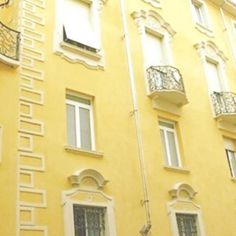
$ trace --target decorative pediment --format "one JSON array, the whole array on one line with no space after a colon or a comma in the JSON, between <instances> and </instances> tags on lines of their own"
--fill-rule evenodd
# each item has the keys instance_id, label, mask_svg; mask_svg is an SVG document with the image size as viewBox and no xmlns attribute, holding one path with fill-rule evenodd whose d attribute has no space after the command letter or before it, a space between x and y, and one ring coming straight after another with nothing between
<instances>
[{"instance_id":1,"label":"decorative pediment","mask_svg":"<svg viewBox=\"0 0 236 236\"><path fill-rule=\"evenodd\" d=\"M108 181L97 171L93 169L85 169L77 171L70 176L68 178L71 184L71 185L76 186L80 186L87 181L87 183L92 181L95 186L97 189L102 188L103 188ZM90 184L91 186L91 183Z\"/></svg>"},{"instance_id":2,"label":"decorative pediment","mask_svg":"<svg viewBox=\"0 0 236 236\"><path fill-rule=\"evenodd\" d=\"M183 199L192 200L197 193L189 184L183 183L179 183L175 184L169 192L169 194L170 194L172 198L179 199Z\"/></svg>"},{"instance_id":3,"label":"decorative pediment","mask_svg":"<svg viewBox=\"0 0 236 236\"><path fill-rule=\"evenodd\" d=\"M197 50L201 56L209 57L218 61L221 60L224 62L228 60L228 59L224 53L218 47L214 42L210 41L203 41L201 42L194 45L194 46Z\"/></svg>"},{"instance_id":4,"label":"decorative pediment","mask_svg":"<svg viewBox=\"0 0 236 236\"><path fill-rule=\"evenodd\" d=\"M140 29L142 29L145 27L147 27L155 31L163 32L164 33L165 31L169 33L169 35L173 36L175 33L175 32L169 23L168 23L156 12L152 10L146 11L142 10L137 12L137 11L132 13L132 16Z\"/></svg>"}]
</instances>

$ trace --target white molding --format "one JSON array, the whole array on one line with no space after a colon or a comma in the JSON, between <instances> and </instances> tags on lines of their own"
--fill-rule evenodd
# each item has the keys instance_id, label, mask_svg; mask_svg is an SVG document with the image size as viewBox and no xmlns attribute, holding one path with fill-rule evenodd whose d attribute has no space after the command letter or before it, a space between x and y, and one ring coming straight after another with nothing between
<instances>
[{"instance_id":1,"label":"white molding","mask_svg":"<svg viewBox=\"0 0 236 236\"><path fill-rule=\"evenodd\" d=\"M23 225L34 225L35 223L35 209L31 207L20 207L20 212L24 211L29 212L30 216L31 214L31 219L28 221L24 221L20 220L20 224Z\"/></svg>"},{"instance_id":2,"label":"white molding","mask_svg":"<svg viewBox=\"0 0 236 236\"><path fill-rule=\"evenodd\" d=\"M30 226L24 225L25 226L20 226L19 230L22 231L29 231L42 232L43 234L43 236L48 236L48 230L47 226L32 226L34 225Z\"/></svg>"},{"instance_id":3,"label":"white molding","mask_svg":"<svg viewBox=\"0 0 236 236\"><path fill-rule=\"evenodd\" d=\"M161 8L161 0L143 0L144 2L148 3L152 6L156 8Z\"/></svg>"},{"instance_id":4,"label":"white molding","mask_svg":"<svg viewBox=\"0 0 236 236\"><path fill-rule=\"evenodd\" d=\"M171 224L172 234L174 236L179 236L177 223L176 218L176 213L189 214L193 214L197 216L197 223L199 236L205 236L205 233L202 220L202 215L200 206L194 203L193 199L197 192L193 189L191 185L184 183L178 183L173 186L169 192L170 196L175 199L167 203L167 210L170 220ZM185 192L185 195L180 193Z\"/></svg>"},{"instance_id":5,"label":"white molding","mask_svg":"<svg viewBox=\"0 0 236 236\"><path fill-rule=\"evenodd\" d=\"M85 66L90 69L104 69L104 52L101 45L99 53L93 53L70 44L64 42L63 39L63 16L65 12L63 9L63 0L58 0L56 4L56 16L55 23L56 21L56 26L54 34L54 39L53 48L55 54L60 56L64 59L71 63L79 63ZM95 31L99 41L101 41L100 15L101 10L106 1L102 0L93 0L93 20Z\"/></svg>"},{"instance_id":6,"label":"white molding","mask_svg":"<svg viewBox=\"0 0 236 236\"><path fill-rule=\"evenodd\" d=\"M189 174L190 172L190 170L182 167L178 167L166 165L164 165L164 169L168 170L169 171L177 172L178 173Z\"/></svg>"},{"instance_id":7,"label":"white molding","mask_svg":"<svg viewBox=\"0 0 236 236\"><path fill-rule=\"evenodd\" d=\"M27 152L19 152L19 159L23 158L23 157L35 159L40 161L40 165L38 166L36 166L28 164L22 164L20 160L19 161L19 168L22 170L29 170L43 172L45 171L45 158L44 156L40 154L36 154Z\"/></svg>"},{"instance_id":8,"label":"white molding","mask_svg":"<svg viewBox=\"0 0 236 236\"><path fill-rule=\"evenodd\" d=\"M20 133L18 133L18 149L19 151L28 152L32 152L33 150L33 136L31 135ZM25 147L21 146L21 138L26 139L28 139L29 144L28 147L24 146Z\"/></svg>"},{"instance_id":9,"label":"white molding","mask_svg":"<svg viewBox=\"0 0 236 236\"><path fill-rule=\"evenodd\" d=\"M19 121L19 131L25 133L31 134L39 136L44 136L44 122L38 120L25 118L20 118ZM31 128L27 127L29 128L23 128L23 123L25 123L29 125L36 126L34 127L38 126L39 127L39 131L31 130L32 126Z\"/></svg>"},{"instance_id":10,"label":"white molding","mask_svg":"<svg viewBox=\"0 0 236 236\"><path fill-rule=\"evenodd\" d=\"M47 206L46 196L47 194L46 190L38 189L33 189L20 187L19 192L19 194L24 192L25 193L40 195L42 199L41 198L41 202L38 203L34 202L26 201L20 200L20 206L34 207L39 208L46 208Z\"/></svg>"},{"instance_id":11,"label":"white molding","mask_svg":"<svg viewBox=\"0 0 236 236\"><path fill-rule=\"evenodd\" d=\"M79 186L84 179L87 178L92 178L95 182L97 186L98 189L102 188L107 184L105 183L110 182L104 178L99 172L93 169L83 169L75 172L70 176L68 178L71 183L72 186Z\"/></svg>"},{"instance_id":12,"label":"white molding","mask_svg":"<svg viewBox=\"0 0 236 236\"><path fill-rule=\"evenodd\" d=\"M66 145L64 147L66 151L73 153L80 154L87 156L96 157L100 158L104 156L104 154L102 152L94 151L87 150L72 146Z\"/></svg>"},{"instance_id":13,"label":"white molding","mask_svg":"<svg viewBox=\"0 0 236 236\"><path fill-rule=\"evenodd\" d=\"M116 231L114 213L114 208L113 199L102 192L97 190L85 189L76 188L76 189L67 190L62 192L62 203L64 210L65 235L66 236L74 236L74 231L73 210L73 204L86 205L84 206L105 207L106 209L105 219L106 225L106 231L105 235L114 236L116 236ZM79 196L81 193L84 199L78 200L71 199L73 198L77 195ZM94 201L94 200L98 194L99 198L99 202ZM84 192L88 194L88 197L84 196Z\"/></svg>"},{"instance_id":14,"label":"white molding","mask_svg":"<svg viewBox=\"0 0 236 236\"><path fill-rule=\"evenodd\" d=\"M30 180L29 183L22 183L19 179L19 186L25 188L33 188L34 186L34 173L35 172L31 171L20 170L19 173L19 175L25 175L29 176Z\"/></svg>"},{"instance_id":15,"label":"white molding","mask_svg":"<svg viewBox=\"0 0 236 236\"><path fill-rule=\"evenodd\" d=\"M43 105L44 103L44 92L40 90L36 90L31 88L20 87L20 96L19 98L21 101L28 102L40 105ZM39 98L34 98L32 97L36 96ZM26 94L24 95L22 95L24 93ZM28 92L28 95L26 95L27 94ZM29 95L31 94L32 96Z\"/></svg>"}]
</instances>

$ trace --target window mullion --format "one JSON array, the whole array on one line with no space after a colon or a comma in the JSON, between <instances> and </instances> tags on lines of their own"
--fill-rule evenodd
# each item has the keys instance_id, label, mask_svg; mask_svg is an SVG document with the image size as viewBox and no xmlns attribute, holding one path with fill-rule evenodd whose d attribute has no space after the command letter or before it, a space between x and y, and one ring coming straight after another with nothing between
<instances>
[{"instance_id":1,"label":"window mullion","mask_svg":"<svg viewBox=\"0 0 236 236\"><path fill-rule=\"evenodd\" d=\"M166 149L167 157L168 165L172 165L172 162L170 152L170 146L167 133L168 129L163 129L164 133L164 137L166 144Z\"/></svg>"},{"instance_id":2,"label":"window mullion","mask_svg":"<svg viewBox=\"0 0 236 236\"><path fill-rule=\"evenodd\" d=\"M80 129L80 113L79 109L80 107L77 103L75 107L76 111L76 141L77 147L80 147L81 149L81 144Z\"/></svg>"}]
</instances>

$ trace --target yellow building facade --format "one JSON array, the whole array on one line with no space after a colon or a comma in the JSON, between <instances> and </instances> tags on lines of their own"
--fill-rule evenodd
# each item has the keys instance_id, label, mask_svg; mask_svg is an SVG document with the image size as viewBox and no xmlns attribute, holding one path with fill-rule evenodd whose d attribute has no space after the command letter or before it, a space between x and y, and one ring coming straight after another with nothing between
<instances>
[{"instance_id":1,"label":"yellow building facade","mask_svg":"<svg viewBox=\"0 0 236 236\"><path fill-rule=\"evenodd\" d=\"M9 236L171 236L234 236L236 232L236 65L236 2L232 0L114 0L9 0L0 0L0 7L0 187L1 196L0 201L0 235Z\"/></svg>"}]
</instances>

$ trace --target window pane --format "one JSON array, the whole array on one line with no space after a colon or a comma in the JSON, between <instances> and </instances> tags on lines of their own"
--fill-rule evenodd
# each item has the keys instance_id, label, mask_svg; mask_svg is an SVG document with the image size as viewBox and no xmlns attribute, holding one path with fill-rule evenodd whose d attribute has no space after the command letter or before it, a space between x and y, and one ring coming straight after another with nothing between
<instances>
[{"instance_id":1,"label":"window pane","mask_svg":"<svg viewBox=\"0 0 236 236\"><path fill-rule=\"evenodd\" d=\"M164 61L163 49L163 45L162 38L159 37L152 34L148 32L146 32L145 52L145 62L147 66L147 67L152 66L163 65Z\"/></svg>"},{"instance_id":2,"label":"window pane","mask_svg":"<svg viewBox=\"0 0 236 236\"><path fill-rule=\"evenodd\" d=\"M160 130L161 139L163 152L165 159L166 164L169 164L167 153L167 148L164 135L164 131L162 130Z\"/></svg>"},{"instance_id":3,"label":"window pane","mask_svg":"<svg viewBox=\"0 0 236 236\"><path fill-rule=\"evenodd\" d=\"M164 126L164 127L174 129L174 124L162 121L159 121L159 125Z\"/></svg>"},{"instance_id":4,"label":"window pane","mask_svg":"<svg viewBox=\"0 0 236 236\"><path fill-rule=\"evenodd\" d=\"M91 103L89 99L84 98L68 94L66 96L67 99L75 101L81 103L88 105L92 104Z\"/></svg>"},{"instance_id":5,"label":"window pane","mask_svg":"<svg viewBox=\"0 0 236 236\"><path fill-rule=\"evenodd\" d=\"M220 92L222 91L222 87L219 74L218 67L216 64L209 62L207 62L207 79L209 84L209 88L211 92L215 91L216 92Z\"/></svg>"},{"instance_id":6,"label":"window pane","mask_svg":"<svg viewBox=\"0 0 236 236\"><path fill-rule=\"evenodd\" d=\"M88 149L89 151L92 147L91 138L91 133L90 116L90 111L87 109L83 108L79 108L80 118L80 132L81 144L81 148Z\"/></svg>"},{"instance_id":7,"label":"window pane","mask_svg":"<svg viewBox=\"0 0 236 236\"><path fill-rule=\"evenodd\" d=\"M73 205L74 221L75 236L86 236L86 224L85 213L85 209L83 208L78 205Z\"/></svg>"},{"instance_id":8,"label":"window pane","mask_svg":"<svg viewBox=\"0 0 236 236\"><path fill-rule=\"evenodd\" d=\"M66 106L67 108L67 136L68 144L72 146L77 146L76 143L76 129L75 112L75 107L72 105L67 104Z\"/></svg>"},{"instance_id":9,"label":"window pane","mask_svg":"<svg viewBox=\"0 0 236 236\"><path fill-rule=\"evenodd\" d=\"M198 235L197 226L197 215L189 214L178 214L177 212L176 217L179 234L179 236L196 236Z\"/></svg>"},{"instance_id":10,"label":"window pane","mask_svg":"<svg viewBox=\"0 0 236 236\"><path fill-rule=\"evenodd\" d=\"M172 132L167 131L167 136L169 144L169 150L171 162L172 167L173 166L179 166L179 162L178 157L177 148L176 144L175 137L174 133Z\"/></svg>"},{"instance_id":11,"label":"window pane","mask_svg":"<svg viewBox=\"0 0 236 236\"><path fill-rule=\"evenodd\" d=\"M232 177L236 177L236 159L235 152L228 150L227 149L227 154L230 167L230 169Z\"/></svg>"},{"instance_id":12,"label":"window pane","mask_svg":"<svg viewBox=\"0 0 236 236\"><path fill-rule=\"evenodd\" d=\"M63 22L67 36L70 39L87 45L90 41L90 39L92 36L93 29L92 28L90 11L91 11L90 5L84 2L85 1L75 0L66 0L65 3L65 10L71 14L64 14L64 17Z\"/></svg>"},{"instance_id":13,"label":"window pane","mask_svg":"<svg viewBox=\"0 0 236 236\"><path fill-rule=\"evenodd\" d=\"M201 6L194 5L195 10L197 18L198 23L203 24L204 24L204 21Z\"/></svg>"},{"instance_id":14,"label":"window pane","mask_svg":"<svg viewBox=\"0 0 236 236\"><path fill-rule=\"evenodd\" d=\"M105 228L105 218L104 220L105 214L105 208L97 207L93 207L77 205L73 205L74 219L75 232L75 236L104 236Z\"/></svg>"}]
</instances>

